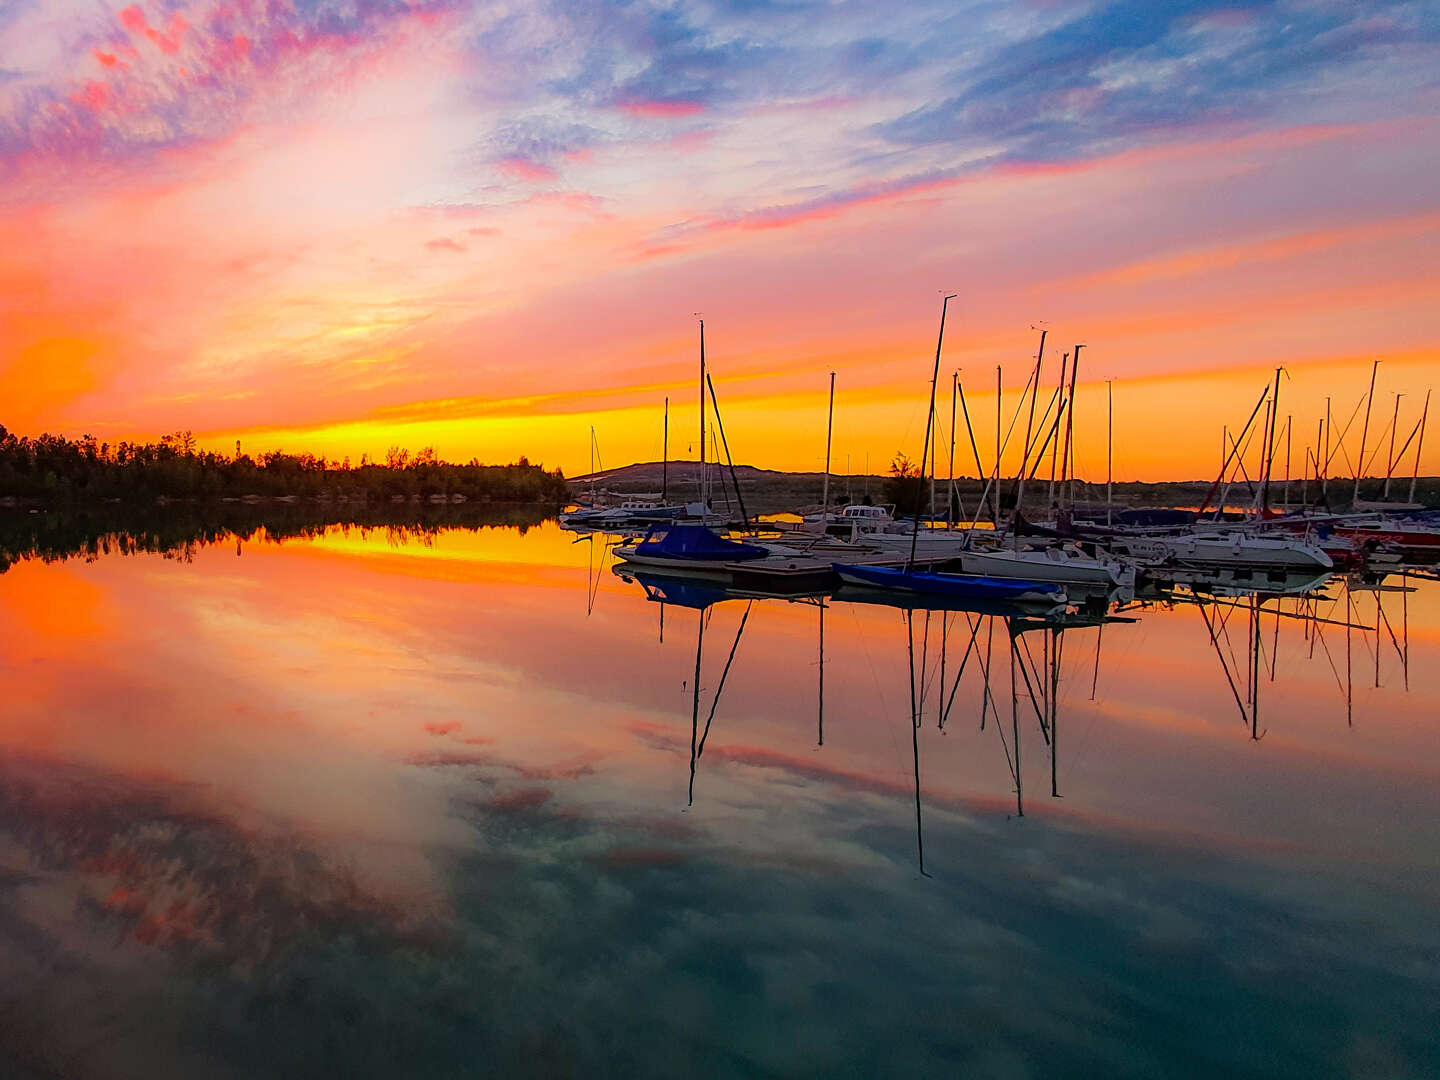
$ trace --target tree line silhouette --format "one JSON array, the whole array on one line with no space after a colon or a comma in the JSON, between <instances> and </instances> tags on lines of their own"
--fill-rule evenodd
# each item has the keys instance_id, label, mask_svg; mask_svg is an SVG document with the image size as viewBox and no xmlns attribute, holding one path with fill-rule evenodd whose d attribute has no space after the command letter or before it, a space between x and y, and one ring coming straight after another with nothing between
<instances>
[{"instance_id":1,"label":"tree line silhouette","mask_svg":"<svg viewBox=\"0 0 1440 1080\"><path fill-rule=\"evenodd\" d=\"M569 498L562 472L531 464L525 457L509 465L457 464L440 460L429 446L414 454L392 446L382 463L363 456L357 465L320 456L272 451L254 457L242 452L238 441L233 455L198 448L192 432L165 435L157 442L102 442L88 435L72 440L60 435L16 436L0 424L0 497L46 503L72 503L102 500L149 503L159 499L277 498L284 497L370 501L477 501L561 505Z\"/></svg>"}]
</instances>

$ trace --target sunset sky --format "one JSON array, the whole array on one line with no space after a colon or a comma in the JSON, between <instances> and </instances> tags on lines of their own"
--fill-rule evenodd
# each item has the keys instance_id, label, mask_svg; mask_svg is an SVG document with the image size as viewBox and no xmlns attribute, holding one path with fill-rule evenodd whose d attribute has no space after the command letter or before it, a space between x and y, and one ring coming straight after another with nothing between
<instances>
[{"instance_id":1,"label":"sunset sky","mask_svg":"<svg viewBox=\"0 0 1440 1080\"><path fill-rule=\"evenodd\" d=\"M1398 392L1402 444L1440 364L1440 3L1328 0L1158 2L747 0L706 3L225 0L121 6L98 0L0 2L0 423L14 431L142 439L191 428L207 446L358 456L429 444L450 460L538 460L573 473L587 469L592 424L606 465L660 457L662 402L671 397L671 456L695 454L697 312L735 458L772 468L822 467L828 372L837 371L834 467L880 471L897 449L919 456L941 293L953 291L942 370L942 414L948 427L950 373L959 368L983 453L993 444L996 364L1013 407L1045 326L1048 361L1084 341L1078 416L1081 473L1104 472L1105 379L1114 379L1117 477L1153 479L1214 474L1224 425L1241 426L1276 365L1286 366L1280 412L1294 415L1295 474L1329 395L1342 426L1381 360L1369 446L1386 439ZM1420 469L1440 473L1440 432L1430 431ZM962 431L958 466L975 467Z\"/></svg>"}]
</instances>

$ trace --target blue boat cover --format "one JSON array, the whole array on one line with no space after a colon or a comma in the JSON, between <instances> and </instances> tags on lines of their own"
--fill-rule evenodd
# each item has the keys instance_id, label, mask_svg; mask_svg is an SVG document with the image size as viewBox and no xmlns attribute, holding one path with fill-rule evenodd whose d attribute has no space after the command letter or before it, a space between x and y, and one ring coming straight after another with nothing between
<instances>
[{"instance_id":1,"label":"blue boat cover","mask_svg":"<svg viewBox=\"0 0 1440 1080\"><path fill-rule=\"evenodd\" d=\"M846 581L861 583L874 587L981 600L999 600L1016 599L1028 593L1058 594L1060 590L1058 585L1013 579L1000 579L975 576L908 571L895 568L834 564L833 569Z\"/></svg>"},{"instance_id":2,"label":"blue boat cover","mask_svg":"<svg viewBox=\"0 0 1440 1080\"><path fill-rule=\"evenodd\" d=\"M734 561L762 558L769 554L767 549L760 546L726 539L705 526L686 524L653 525L636 549L637 554L685 560L705 560L726 559Z\"/></svg>"}]
</instances>

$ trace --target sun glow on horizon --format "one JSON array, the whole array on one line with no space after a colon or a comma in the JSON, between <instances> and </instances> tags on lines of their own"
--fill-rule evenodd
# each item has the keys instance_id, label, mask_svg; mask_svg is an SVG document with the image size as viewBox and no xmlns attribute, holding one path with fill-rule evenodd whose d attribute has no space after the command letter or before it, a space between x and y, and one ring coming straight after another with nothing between
<instances>
[{"instance_id":1,"label":"sun glow on horizon","mask_svg":"<svg viewBox=\"0 0 1440 1080\"><path fill-rule=\"evenodd\" d=\"M949 372L960 369L984 462L993 457L994 365L1012 403L1030 369L1039 325L1051 328L1047 366L1076 342L1087 343L1077 407L1078 464L1088 476L1104 458L1104 385L1114 379L1116 476L1160 480L1212 475L1224 425L1239 424L1274 367L1287 368L1281 403L1299 458L1328 396L1348 411L1381 358L1375 415L1388 425L1394 392L1408 432L1440 361L1440 201L1433 190L1440 98L1431 77L1440 28L1422 4L1388 3L1353 51L1307 52L1303 42L1358 33L1351 13L1315 9L1233 19L1154 14L1115 45L1110 10L1062 2L1018 27L1001 3L978 2L964 31L940 3L815 9L822 41L779 12L637 5L603 16L571 2L506 18L483 2L336 5L326 13L195 1L0 15L0 44L15 75L0 87L0 420L10 431L141 439L192 429L206 447L380 458L390 445L432 446L448 460L531 460L583 473L593 424L608 465L661 457L661 412L671 398L671 456L695 456L695 312L705 313L712 370L736 460L774 469L822 469L827 372L837 371L835 470L882 472L894 452L920 449L940 288L954 293L937 407L948 432ZM1259 55L1293 64L1285 80L1252 74ZM1440 474L1440 439L1425 440L1419 471ZM1194 58L1184 72L1159 57Z\"/></svg>"}]
</instances>

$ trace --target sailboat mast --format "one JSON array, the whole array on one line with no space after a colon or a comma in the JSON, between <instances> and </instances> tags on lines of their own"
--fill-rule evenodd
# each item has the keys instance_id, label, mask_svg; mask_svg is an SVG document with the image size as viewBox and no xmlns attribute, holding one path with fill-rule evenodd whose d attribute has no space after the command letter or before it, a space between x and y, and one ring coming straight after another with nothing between
<instances>
[{"instance_id":1,"label":"sailboat mast","mask_svg":"<svg viewBox=\"0 0 1440 1080\"><path fill-rule=\"evenodd\" d=\"M1023 492L1025 476L1030 448L1035 408L1038 400L1043 364L1043 354L1048 331L1042 329L1033 377L1034 388L1031 394L1026 430L1022 446L1022 461L1016 490L1015 513L1020 514L1023 508ZM1018 531L1016 537L1016 547L1018 551Z\"/></svg>"},{"instance_id":2,"label":"sailboat mast","mask_svg":"<svg viewBox=\"0 0 1440 1080\"><path fill-rule=\"evenodd\" d=\"M1113 379L1107 381L1107 527L1113 525Z\"/></svg>"},{"instance_id":3,"label":"sailboat mast","mask_svg":"<svg viewBox=\"0 0 1440 1080\"><path fill-rule=\"evenodd\" d=\"M1394 414L1392 420L1387 458L1387 467L1382 499L1388 500L1394 466L1394 448L1396 435L1398 427L1398 413L1400 400L1405 394L1397 392L1395 396Z\"/></svg>"},{"instance_id":4,"label":"sailboat mast","mask_svg":"<svg viewBox=\"0 0 1440 1080\"><path fill-rule=\"evenodd\" d=\"M827 432L825 462L825 472L822 490L822 530L828 522L829 502L828 494L830 481L835 377L836 372L831 371L829 382L829 397L827 413Z\"/></svg>"},{"instance_id":5,"label":"sailboat mast","mask_svg":"<svg viewBox=\"0 0 1440 1080\"><path fill-rule=\"evenodd\" d=\"M1000 459L1002 447L1002 399L1003 389L1001 365L996 365L996 454L994 463L993 486L993 520L994 528L998 529L1001 503L1000 484Z\"/></svg>"},{"instance_id":6,"label":"sailboat mast","mask_svg":"<svg viewBox=\"0 0 1440 1080\"><path fill-rule=\"evenodd\" d=\"M1361 445L1355 468L1354 486L1352 494L1352 510L1354 502L1358 500L1360 483L1363 470L1365 448L1368 436L1368 429L1376 377L1379 361L1372 363L1372 371L1366 401L1365 417L1362 427Z\"/></svg>"},{"instance_id":7,"label":"sailboat mast","mask_svg":"<svg viewBox=\"0 0 1440 1080\"><path fill-rule=\"evenodd\" d=\"M1066 404L1066 427L1064 456L1065 460L1064 475L1066 482L1064 494L1069 505L1073 506L1074 453L1073 434L1073 422L1075 394L1080 352L1086 346L1078 343L1074 348L1071 366L1068 400Z\"/></svg>"},{"instance_id":8,"label":"sailboat mast","mask_svg":"<svg viewBox=\"0 0 1440 1080\"><path fill-rule=\"evenodd\" d=\"M1322 504L1328 508L1328 469L1331 459L1330 437L1332 426L1332 404L1331 397L1327 396L1324 423L1324 465L1318 479L1320 487Z\"/></svg>"},{"instance_id":9,"label":"sailboat mast","mask_svg":"<svg viewBox=\"0 0 1440 1080\"><path fill-rule=\"evenodd\" d=\"M945 296L942 302L942 314L937 339L937 346L932 374L931 391L927 416L927 427L921 465L920 481L923 486L933 434L933 424L935 417L935 400L943 341L943 334L949 299L954 298L956 294L950 294ZM907 571L913 567L918 542L920 509L920 501L917 497L915 508L912 532L912 542Z\"/></svg>"},{"instance_id":10,"label":"sailboat mast","mask_svg":"<svg viewBox=\"0 0 1440 1080\"><path fill-rule=\"evenodd\" d=\"M1033 376L1034 389L1031 396L1025 435L1022 444L1022 460L1016 487L1015 502L1015 509L1012 522L1022 513L1025 481L1031 440L1035 407L1038 400L1043 361L1043 353L1047 332L1042 330ZM1020 546L1019 532L1017 528L1014 533L1014 547L1017 552Z\"/></svg>"},{"instance_id":11,"label":"sailboat mast","mask_svg":"<svg viewBox=\"0 0 1440 1080\"><path fill-rule=\"evenodd\" d=\"M930 518L932 526L936 515L937 507L937 497L936 486L938 474L938 425L932 391L931 417L930 458L931 462L930 477Z\"/></svg>"},{"instance_id":12,"label":"sailboat mast","mask_svg":"<svg viewBox=\"0 0 1440 1080\"><path fill-rule=\"evenodd\" d=\"M1051 507L1058 505L1056 501L1056 485L1057 461L1059 450L1059 444L1058 439L1051 450L1051 457L1048 496L1048 501ZM1064 400L1063 395L1070 354L1067 352L1062 355L1062 362L1056 394L1058 395L1062 411L1064 407ZM1043 460L1043 455L1038 460Z\"/></svg>"},{"instance_id":13,"label":"sailboat mast","mask_svg":"<svg viewBox=\"0 0 1440 1080\"><path fill-rule=\"evenodd\" d=\"M699 322L699 459L700 495L703 517L708 509L708 501L706 497L706 457L705 453L706 433L706 371L704 329L703 317Z\"/></svg>"},{"instance_id":14,"label":"sailboat mast","mask_svg":"<svg viewBox=\"0 0 1440 1080\"><path fill-rule=\"evenodd\" d=\"M1290 495L1291 466L1292 432L1293 414L1287 415L1285 449L1285 470L1283 494L1284 513L1289 513Z\"/></svg>"},{"instance_id":15,"label":"sailboat mast","mask_svg":"<svg viewBox=\"0 0 1440 1080\"><path fill-rule=\"evenodd\" d=\"M1423 446L1423 441L1428 415L1428 406L1430 398L1430 390L1427 389L1425 400L1420 421L1419 436L1415 459L1415 464L1408 496L1408 501L1413 503L1415 499L1416 482L1420 465L1421 450Z\"/></svg>"},{"instance_id":16,"label":"sailboat mast","mask_svg":"<svg viewBox=\"0 0 1440 1080\"><path fill-rule=\"evenodd\" d=\"M664 415L662 431L662 485L661 502L665 504L668 487L668 395L664 400Z\"/></svg>"},{"instance_id":17,"label":"sailboat mast","mask_svg":"<svg viewBox=\"0 0 1440 1080\"><path fill-rule=\"evenodd\" d=\"M1278 427L1278 404L1281 372L1284 368L1276 367L1275 378L1266 436L1265 458L1263 464L1263 476L1260 503L1261 516L1269 510L1269 492L1273 467L1276 434Z\"/></svg>"},{"instance_id":18,"label":"sailboat mast","mask_svg":"<svg viewBox=\"0 0 1440 1080\"><path fill-rule=\"evenodd\" d=\"M948 463L947 492L947 529L952 529L955 521L955 507L957 502L954 475L954 462L956 438L956 412L959 374L958 370L952 374L952 391L949 458Z\"/></svg>"}]
</instances>

